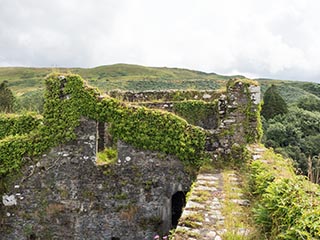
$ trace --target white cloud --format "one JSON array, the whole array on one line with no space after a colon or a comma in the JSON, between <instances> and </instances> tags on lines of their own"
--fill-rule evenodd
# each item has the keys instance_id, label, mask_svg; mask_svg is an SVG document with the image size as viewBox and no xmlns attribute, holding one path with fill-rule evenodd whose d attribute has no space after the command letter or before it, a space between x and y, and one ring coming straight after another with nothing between
<instances>
[{"instance_id":1,"label":"white cloud","mask_svg":"<svg viewBox=\"0 0 320 240\"><path fill-rule=\"evenodd\" d=\"M0 0L0 65L49 66L78 66L87 67L122 62L156 66L169 66L189 68L218 73L236 73L254 76L320 81L320 69L320 18L318 14L320 7L320 2L316 0L272 0L266 1L244 0L221 0L164 0L160 1L152 0L58 0L54 1L44 0Z\"/></svg>"}]
</instances>

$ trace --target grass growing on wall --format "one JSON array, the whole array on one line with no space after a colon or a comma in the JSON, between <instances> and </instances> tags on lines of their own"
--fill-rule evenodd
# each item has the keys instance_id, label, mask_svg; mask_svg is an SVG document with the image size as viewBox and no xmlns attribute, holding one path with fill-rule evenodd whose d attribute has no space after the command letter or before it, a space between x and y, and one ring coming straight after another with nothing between
<instances>
[{"instance_id":1,"label":"grass growing on wall","mask_svg":"<svg viewBox=\"0 0 320 240\"><path fill-rule=\"evenodd\" d=\"M118 158L118 153L116 148L113 148L109 147L111 148L106 148L102 151L97 153L97 165L111 165L117 162Z\"/></svg>"}]
</instances>

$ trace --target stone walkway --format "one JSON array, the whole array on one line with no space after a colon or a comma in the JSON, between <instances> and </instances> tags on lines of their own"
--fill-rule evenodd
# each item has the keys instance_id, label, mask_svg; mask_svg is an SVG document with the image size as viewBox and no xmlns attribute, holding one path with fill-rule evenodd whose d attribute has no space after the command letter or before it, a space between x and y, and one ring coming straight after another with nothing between
<instances>
[{"instance_id":1,"label":"stone walkway","mask_svg":"<svg viewBox=\"0 0 320 240\"><path fill-rule=\"evenodd\" d=\"M244 227L241 223L241 219L246 217L246 209L249 206L250 202L243 196L241 187L242 183L236 172L232 170L220 170L213 173L199 174L187 200L187 203L175 232L174 239L177 240L196 240L200 239L207 240L233 239L232 236L236 236L237 238L243 236L245 238L250 232L248 228Z\"/></svg>"}]
</instances>

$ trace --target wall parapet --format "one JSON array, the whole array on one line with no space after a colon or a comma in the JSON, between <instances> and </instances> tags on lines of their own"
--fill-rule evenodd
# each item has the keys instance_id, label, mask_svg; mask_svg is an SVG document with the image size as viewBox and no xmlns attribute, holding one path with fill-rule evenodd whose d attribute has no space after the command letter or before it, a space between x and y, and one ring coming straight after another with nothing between
<instances>
[{"instance_id":1,"label":"wall parapet","mask_svg":"<svg viewBox=\"0 0 320 240\"><path fill-rule=\"evenodd\" d=\"M260 88L255 81L242 79L231 79L227 85L227 92L219 97L218 108L220 124L216 129L209 130L208 133L206 149L214 153L214 156L219 157L227 158L231 155L237 153L248 143L259 142L262 134L262 129L260 117L261 104L260 97Z\"/></svg>"},{"instance_id":2,"label":"wall parapet","mask_svg":"<svg viewBox=\"0 0 320 240\"><path fill-rule=\"evenodd\" d=\"M145 91L141 92L123 91L111 91L106 94L110 95L110 96L122 101L129 102L147 102L154 101L152 102L163 101L167 101L171 102L173 101L196 100L200 100L209 102L214 100L218 98L223 92L222 90L167 90L165 91Z\"/></svg>"}]
</instances>

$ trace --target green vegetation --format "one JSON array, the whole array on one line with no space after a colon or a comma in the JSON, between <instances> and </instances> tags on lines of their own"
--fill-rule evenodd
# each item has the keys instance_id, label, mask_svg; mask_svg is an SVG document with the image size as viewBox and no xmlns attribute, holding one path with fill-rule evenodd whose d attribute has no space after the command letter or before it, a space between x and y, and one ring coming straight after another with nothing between
<instances>
[{"instance_id":1,"label":"green vegetation","mask_svg":"<svg viewBox=\"0 0 320 240\"><path fill-rule=\"evenodd\" d=\"M97 153L97 165L108 165L116 163L118 159L118 154L117 149L113 148L106 148L102 151Z\"/></svg>"},{"instance_id":2,"label":"green vegetation","mask_svg":"<svg viewBox=\"0 0 320 240\"><path fill-rule=\"evenodd\" d=\"M17 112L34 111L40 114L43 113L44 101L44 91L40 90L37 90L33 91L24 93L16 99L15 111Z\"/></svg>"},{"instance_id":3,"label":"green vegetation","mask_svg":"<svg viewBox=\"0 0 320 240\"><path fill-rule=\"evenodd\" d=\"M274 148L277 153L281 153L283 156L292 158L295 162L296 166L300 172L308 176L310 180L316 183L320 182L320 126L320 106L320 85L312 83L295 83L284 82L276 85L281 95L273 99L273 104L264 104L262 111L264 115L263 122L264 135L262 141L266 146ZM282 97L286 100L288 107L286 112L282 99ZM266 91L265 98L269 95ZM294 84L295 89L292 88ZM280 105L282 107L279 111Z\"/></svg>"},{"instance_id":4,"label":"green vegetation","mask_svg":"<svg viewBox=\"0 0 320 240\"><path fill-rule=\"evenodd\" d=\"M4 114L0 114L0 139L2 139L7 136L12 135L21 135L26 134L37 128L40 125L41 121L41 117L30 113L23 115Z\"/></svg>"},{"instance_id":5,"label":"green vegetation","mask_svg":"<svg viewBox=\"0 0 320 240\"><path fill-rule=\"evenodd\" d=\"M192 213L188 215L181 219L180 220L180 224L186 227L193 228L197 228L201 226L203 221L204 221L204 217L199 213Z\"/></svg>"},{"instance_id":6,"label":"green vegetation","mask_svg":"<svg viewBox=\"0 0 320 240\"><path fill-rule=\"evenodd\" d=\"M96 90L85 87L81 78L76 75L67 75L63 77L54 74L49 76L46 80L47 89L44 110L43 124L28 134L22 135L8 136L0 141L0 175L3 176L21 167L25 156L33 157L39 154L51 147L69 140L75 138L74 129L79 123L80 116L85 116L103 122L108 122L110 126L110 131L114 139L120 139L139 148L153 150L176 155L187 165L199 166L201 162L201 154L204 148L205 138L205 133L200 128L190 125L183 119L173 114L156 110L152 110L141 107L132 107L112 98L107 97L100 101L97 98L99 94Z\"/></svg>"},{"instance_id":7,"label":"green vegetation","mask_svg":"<svg viewBox=\"0 0 320 240\"><path fill-rule=\"evenodd\" d=\"M298 107L308 111L315 111L320 112L320 98L308 96L300 99L299 100L297 105Z\"/></svg>"},{"instance_id":8,"label":"green vegetation","mask_svg":"<svg viewBox=\"0 0 320 240\"><path fill-rule=\"evenodd\" d=\"M101 102L100 117L111 125L110 131L114 138L122 140L136 147L143 149L155 150L176 155L183 161L187 161L195 165L199 164L199 158L204 147L205 138L205 134L200 128L190 125L183 119L169 113L156 110L152 110L141 107L139 108L131 108L111 99L106 99Z\"/></svg>"},{"instance_id":9,"label":"green vegetation","mask_svg":"<svg viewBox=\"0 0 320 240\"><path fill-rule=\"evenodd\" d=\"M44 79L48 74L56 72L66 73L73 73L81 75L91 86L98 87L101 92L111 91L116 89L128 91L165 90L171 89L184 90L199 90L220 89L226 86L227 81L231 78L245 78L242 76L224 76L213 73L207 73L185 69L171 68L159 68L125 64L114 64L116 65L101 66L94 68L60 68L56 69L48 68L16 68L10 67L0 68L0 82L4 81L8 81L8 86L17 98L18 104L17 110L20 111L21 109L30 110L42 113L42 98L45 88L45 83ZM306 96L312 97L316 96L320 97L319 90L319 84L293 81L288 81L265 79L258 79L264 93L271 83L276 85L280 94L288 104L296 103L299 98Z\"/></svg>"},{"instance_id":10,"label":"green vegetation","mask_svg":"<svg viewBox=\"0 0 320 240\"><path fill-rule=\"evenodd\" d=\"M49 74L57 71L64 74L73 73L81 75L91 86L98 87L101 92L114 90L135 91L179 89L182 90L191 89L200 90L219 89L224 86L229 78L234 76L224 76L211 73L210 74L202 72L175 68L163 68L147 67L135 65L121 64L114 64L116 65L102 66L88 69L80 68L61 68L57 69L45 68L16 68L10 67L0 68L0 82L7 80L9 87L17 98L19 103L17 110L25 109L42 113L43 101L43 95L45 88L45 77Z\"/></svg>"},{"instance_id":11,"label":"green vegetation","mask_svg":"<svg viewBox=\"0 0 320 240\"><path fill-rule=\"evenodd\" d=\"M302 89L318 97L320 97L320 84L308 83L299 83L298 87L299 86Z\"/></svg>"},{"instance_id":12,"label":"green vegetation","mask_svg":"<svg viewBox=\"0 0 320 240\"><path fill-rule=\"evenodd\" d=\"M275 149L275 151L293 159L302 173L309 176L315 182L319 183L320 161L319 162L320 146L320 113L315 111L313 112L292 106L287 114L270 119L268 121L264 121L264 128L265 134L263 138L263 141L267 147L271 147Z\"/></svg>"},{"instance_id":13,"label":"green vegetation","mask_svg":"<svg viewBox=\"0 0 320 240\"><path fill-rule=\"evenodd\" d=\"M7 81L3 81L5 82L0 83L0 112L4 112L7 113L14 111L13 110L15 99L11 90L8 88Z\"/></svg>"},{"instance_id":14,"label":"green vegetation","mask_svg":"<svg viewBox=\"0 0 320 240\"><path fill-rule=\"evenodd\" d=\"M261 239L260 235L255 228L254 222L252 218L251 208L248 206L242 206L232 201L234 199L239 199L239 195L240 196L246 193L246 189L240 183L236 188L230 179L236 174L236 171L228 169L222 169L224 199L223 204L222 211L224 218L224 224L219 226L221 228L227 230L223 235L223 239L230 240ZM244 229L247 231L243 232L239 231L239 229ZM241 161L246 161L242 157Z\"/></svg>"},{"instance_id":15,"label":"green vegetation","mask_svg":"<svg viewBox=\"0 0 320 240\"><path fill-rule=\"evenodd\" d=\"M268 239L320 239L320 191L319 186L311 183L303 177L294 174L293 166L291 162L283 158L279 155L274 154L271 150L267 150L260 160L253 161L250 166L251 176L250 182L251 190L255 197L255 210L254 208L256 222L260 225L263 231L268 234Z\"/></svg>"},{"instance_id":16,"label":"green vegetation","mask_svg":"<svg viewBox=\"0 0 320 240\"><path fill-rule=\"evenodd\" d=\"M8 78L8 83L4 82L0 85L5 89L0 96L13 100L10 88L17 95L16 107L21 110L34 110L45 113L43 119L33 115L0 115L0 186L3 187L3 181L8 174L18 171L25 162L32 161L32 157L39 155L51 147L75 138L74 129L79 123L80 115L102 122L108 122L110 131L115 140L120 139L138 148L158 151L178 156L188 167L197 168L203 163L202 159L206 136L204 131L187 123L182 117L194 124L203 119L207 111L216 111L216 102L208 103L200 101L184 101L175 105L175 111L180 117L166 112L139 107L133 107L109 96L98 101L98 91L86 87L79 75L65 74L66 80L55 74L50 75L44 84L43 77L52 71L48 69L5 68L0 68L0 82ZM264 156L262 161L251 162L251 189L256 201L255 211L256 220L272 239L319 239L320 208L319 188L309 183L305 178L294 175L292 163L268 151ZM302 172L315 182L320 182L320 138L319 85L311 83L300 83L284 81L274 82L281 96L276 94L273 87L266 91L265 98L263 126L265 132L263 142L285 156L292 157ZM226 85L226 77L181 69L153 68L120 64L89 69L62 69L80 73L93 85L97 86L103 91L112 90L116 88L135 91L170 88L181 89L187 88L196 89L214 89ZM256 140L256 129L249 124L251 118L259 117L259 111L252 113L250 103L243 111L247 114L244 125L247 136L246 142L250 143ZM117 152L113 149L107 149L100 154L99 159L111 163L117 160ZM233 145L232 155L238 159L245 155L244 146ZM43 107L43 94L45 83L47 88L45 105ZM197 200L202 201L209 197L200 192ZM4 111L12 111L14 105L10 101ZM265 91L270 81L260 80ZM282 95L289 106L288 113L285 109L285 103L280 99ZM258 123L258 135L261 136L261 129ZM227 133L234 134L235 128ZM147 189L152 182L146 182ZM279 104L283 106L278 112ZM125 197L119 194L120 199Z\"/></svg>"},{"instance_id":17,"label":"green vegetation","mask_svg":"<svg viewBox=\"0 0 320 240\"><path fill-rule=\"evenodd\" d=\"M262 103L260 102L257 107L257 109L253 108L253 105L251 101L246 105L245 111L245 115L246 117L243 123L245 130L246 136L245 134L246 139L246 143L253 143L258 141L259 143L261 140L263 135L263 131L261 119ZM256 126L252 126L251 122L256 122ZM247 98L250 98L249 94Z\"/></svg>"},{"instance_id":18,"label":"green vegetation","mask_svg":"<svg viewBox=\"0 0 320 240\"><path fill-rule=\"evenodd\" d=\"M197 125L201 124L207 120L210 115L210 117L214 116L218 116L218 103L217 101L211 102L206 102L199 100L200 101L189 100L191 101L187 101L177 102L175 103L173 109L174 113L178 115L187 120L190 124Z\"/></svg>"},{"instance_id":19,"label":"green vegetation","mask_svg":"<svg viewBox=\"0 0 320 240\"><path fill-rule=\"evenodd\" d=\"M264 95L263 102L264 100L264 105L263 105L261 113L264 118L268 120L269 119L274 117L278 115L284 114L288 112L287 105L281 96L278 94L277 89L275 85L273 85L269 88L268 88Z\"/></svg>"}]
</instances>

